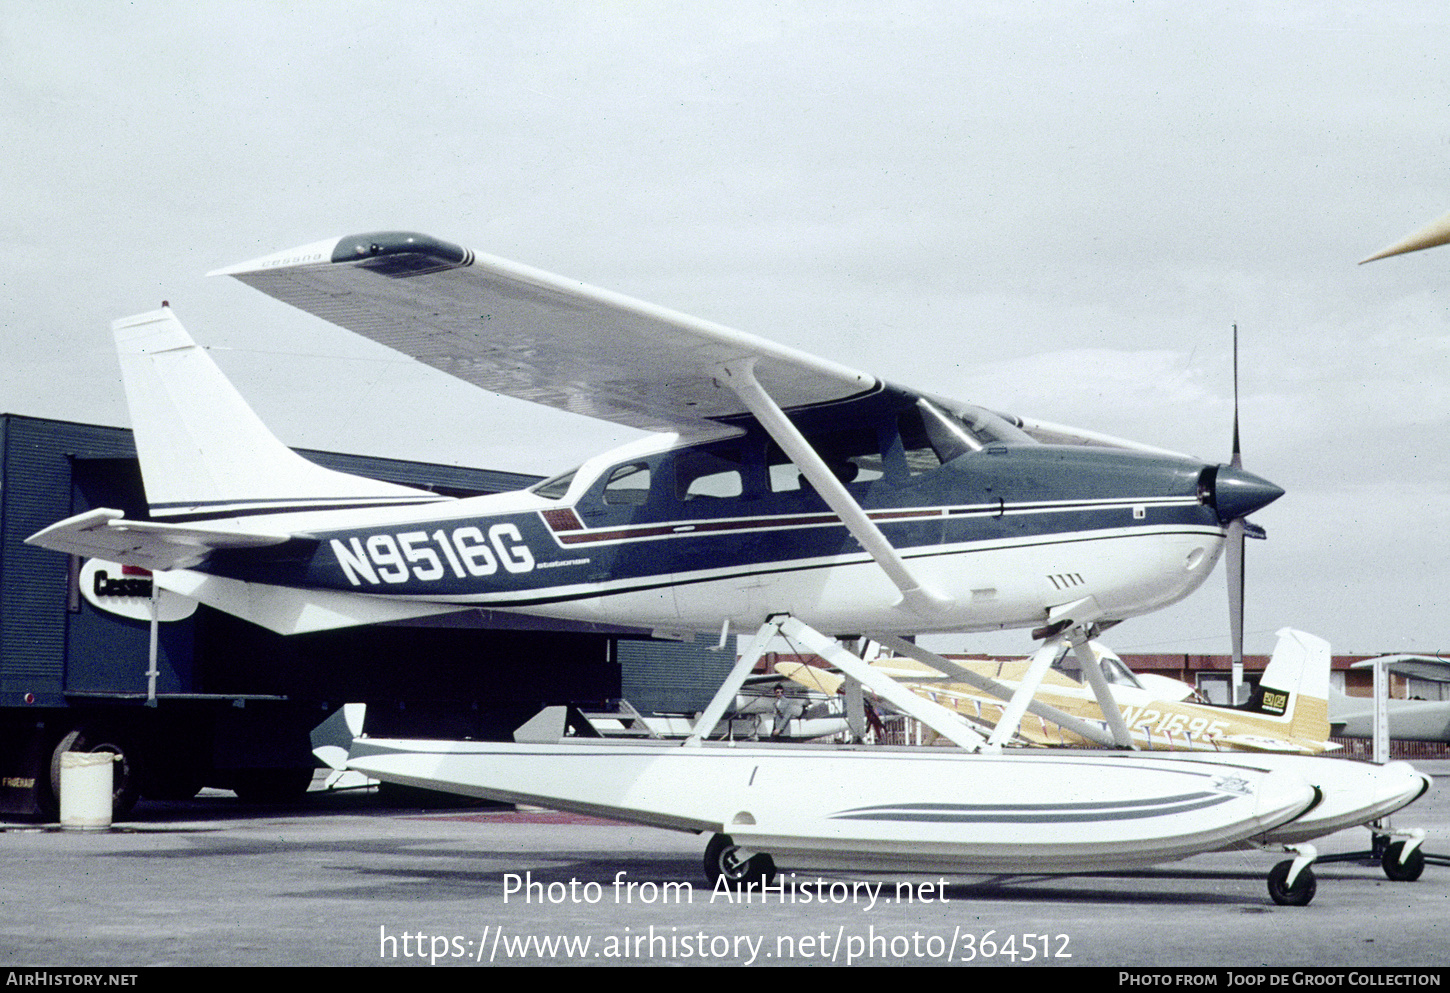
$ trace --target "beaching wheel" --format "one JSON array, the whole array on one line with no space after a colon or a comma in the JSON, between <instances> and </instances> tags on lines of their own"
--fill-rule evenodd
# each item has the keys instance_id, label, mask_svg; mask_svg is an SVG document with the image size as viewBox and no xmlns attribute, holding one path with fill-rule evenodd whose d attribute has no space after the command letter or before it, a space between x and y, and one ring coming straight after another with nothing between
<instances>
[{"instance_id":1,"label":"beaching wheel","mask_svg":"<svg viewBox=\"0 0 1450 993\"><path fill-rule=\"evenodd\" d=\"M1275 866L1268 876L1268 891L1274 903L1283 906L1307 906L1312 900L1317 889L1317 883L1310 867L1306 866L1290 887L1286 882L1293 864L1293 860L1286 860Z\"/></svg>"},{"instance_id":2,"label":"beaching wheel","mask_svg":"<svg viewBox=\"0 0 1450 993\"><path fill-rule=\"evenodd\" d=\"M1425 867L1425 859L1423 851L1418 847L1402 860L1402 856L1406 843L1401 840L1390 845L1385 849L1381 862L1383 870L1390 880L1408 882L1417 880L1421 875Z\"/></svg>"},{"instance_id":3,"label":"beaching wheel","mask_svg":"<svg viewBox=\"0 0 1450 993\"><path fill-rule=\"evenodd\" d=\"M767 853L758 853L746 858L742 857L742 851L728 834L715 834L707 846L704 857L704 868L712 887L722 878L735 889L743 889L765 885L773 881L776 872L773 858Z\"/></svg>"}]
</instances>

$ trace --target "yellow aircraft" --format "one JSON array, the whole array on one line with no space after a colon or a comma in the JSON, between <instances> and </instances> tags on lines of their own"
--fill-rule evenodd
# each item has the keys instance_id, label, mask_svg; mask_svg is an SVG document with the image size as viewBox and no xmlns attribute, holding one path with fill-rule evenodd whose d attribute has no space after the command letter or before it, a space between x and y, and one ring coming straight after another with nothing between
<instances>
[{"instance_id":1,"label":"yellow aircraft","mask_svg":"<svg viewBox=\"0 0 1450 993\"><path fill-rule=\"evenodd\" d=\"M1112 687L1112 694L1138 748L1148 750L1281 752L1313 755L1339 747L1329 742L1328 697L1330 654L1328 642L1305 633L1284 628L1254 697L1238 708L1188 701L1193 691L1185 684L1155 676L1150 691L1111 651L1096 643L1090 645ZM996 726L1034 660L962 661L955 672L947 674L911 658L897 656L875 660L872 665L911 688L916 694L955 711L973 724ZM1018 739L1034 745L1073 746L1103 744L1107 723L1072 651L1060 651L1043 677L1015 732ZM805 686L831 693L839 692L845 680L840 674L801 663L778 662L776 671Z\"/></svg>"}]
</instances>

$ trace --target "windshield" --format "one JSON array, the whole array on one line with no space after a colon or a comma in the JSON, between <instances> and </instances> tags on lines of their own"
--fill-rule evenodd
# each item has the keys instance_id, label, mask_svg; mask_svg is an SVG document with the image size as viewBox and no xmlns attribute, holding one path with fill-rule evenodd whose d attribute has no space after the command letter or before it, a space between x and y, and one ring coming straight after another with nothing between
<instances>
[{"instance_id":1,"label":"windshield","mask_svg":"<svg viewBox=\"0 0 1450 993\"><path fill-rule=\"evenodd\" d=\"M951 408L937 402L923 398L898 416L898 426L911 475L916 475L963 455L1001 444L1033 444L1031 438L996 415L982 409L964 405Z\"/></svg>"},{"instance_id":2,"label":"windshield","mask_svg":"<svg viewBox=\"0 0 1450 993\"><path fill-rule=\"evenodd\" d=\"M967 404L950 404L934 400L923 399L918 403L925 410L930 409L940 418L946 418L953 422L956 430L975 439L978 448L983 448L996 444L1036 444L1029 435L1000 416L982 408ZM933 419L928 417L928 424Z\"/></svg>"},{"instance_id":3,"label":"windshield","mask_svg":"<svg viewBox=\"0 0 1450 993\"><path fill-rule=\"evenodd\" d=\"M1104 655L1099 658L1100 667L1107 682L1111 684L1143 689L1138 680L1119 658ZM1083 683L1086 679L1075 653L1069 647L1065 647L1064 652L1053 664L1052 668L1079 683Z\"/></svg>"}]
</instances>

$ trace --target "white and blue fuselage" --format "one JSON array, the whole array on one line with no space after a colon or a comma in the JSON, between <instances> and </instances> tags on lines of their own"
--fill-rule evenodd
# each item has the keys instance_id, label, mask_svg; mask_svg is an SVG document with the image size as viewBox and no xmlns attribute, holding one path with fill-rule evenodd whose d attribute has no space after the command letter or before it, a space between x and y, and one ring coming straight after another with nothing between
<instances>
[{"instance_id":1,"label":"white and blue fuselage","mask_svg":"<svg viewBox=\"0 0 1450 993\"><path fill-rule=\"evenodd\" d=\"M751 419L738 419L729 438L687 444L675 436L654 436L592 460L575 472L526 491L406 506L287 512L273 504L257 519L220 510L229 527L245 528L250 520L295 537L274 547L215 552L199 571L246 582L656 630L718 631L723 622L748 630L775 613L789 613L830 631L980 630L1041 625L1054 605L1093 597L1108 617L1127 617L1158 609L1191 593L1210 574L1221 550L1225 528L1212 497L1216 468L1190 460L1118 450L1042 445L978 410L969 445L935 446L921 426L919 397L891 389L794 416L803 432L836 464L849 492L910 566L950 604L929 618L898 605L890 581L837 517ZM194 506L166 520L220 524L216 512Z\"/></svg>"}]
</instances>

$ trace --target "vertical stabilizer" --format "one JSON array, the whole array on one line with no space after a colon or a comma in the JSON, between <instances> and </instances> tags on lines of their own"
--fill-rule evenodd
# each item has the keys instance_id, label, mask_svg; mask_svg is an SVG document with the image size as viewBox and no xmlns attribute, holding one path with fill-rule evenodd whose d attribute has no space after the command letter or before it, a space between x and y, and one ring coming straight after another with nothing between
<instances>
[{"instance_id":1,"label":"vertical stabilizer","mask_svg":"<svg viewBox=\"0 0 1450 993\"><path fill-rule=\"evenodd\" d=\"M1312 741L1324 741L1329 737L1328 702L1331 657L1329 642L1304 632L1286 628L1278 632L1278 640L1269 664L1262 675L1256 700L1261 711L1267 714L1289 717L1291 736Z\"/></svg>"},{"instance_id":2,"label":"vertical stabilizer","mask_svg":"<svg viewBox=\"0 0 1450 993\"><path fill-rule=\"evenodd\" d=\"M325 469L297 455L270 432L202 348L195 343L165 305L163 309L121 320L113 325L131 420L152 515L157 520L191 521L284 512L429 502L440 499L436 494Z\"/></svg>"}]
</instances>

